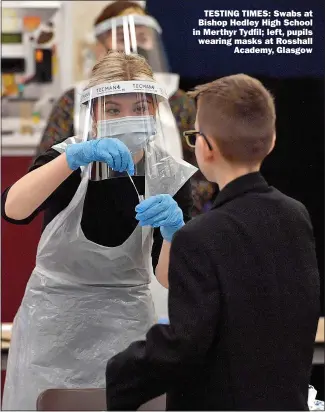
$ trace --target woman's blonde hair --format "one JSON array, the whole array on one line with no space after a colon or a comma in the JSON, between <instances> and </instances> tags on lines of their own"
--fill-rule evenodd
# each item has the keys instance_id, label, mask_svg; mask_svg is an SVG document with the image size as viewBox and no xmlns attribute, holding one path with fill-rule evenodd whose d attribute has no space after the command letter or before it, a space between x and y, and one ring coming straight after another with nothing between
<instances>
[{"instance_id":1,"label":"woman's blonde hair","mask_svg":"<svg viewBox=\"0 0 325 412\"><path fill-rule=\"evenodd\" d=\"M141 80L154 81L154 75L152 69L144 58L136 54L127 54L121 51L110 51L93 67L89 82L86 88L89 88L104 83L133 80Z\"/></svg>"}]
</instances>

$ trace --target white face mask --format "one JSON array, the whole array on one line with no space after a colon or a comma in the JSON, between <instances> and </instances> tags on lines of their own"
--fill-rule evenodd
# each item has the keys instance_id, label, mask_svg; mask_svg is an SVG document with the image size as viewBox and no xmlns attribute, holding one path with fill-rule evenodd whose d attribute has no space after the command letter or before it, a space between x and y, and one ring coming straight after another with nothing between
<instances>
[{"instance_id":1,"label":"white face mask","mask_svg":"<svg viewBox=\"0 0 325 412\"><path fill-rule=\"evenodd\" d=\"M142 150L145 146L150 137L156 134L156 128L154 116L130 116L121 118L98 121L97 128L97 137L99 138L108 137L117 138L123 142L128 148L132 154L134 154Z\"/></svg>"}]
</instances>

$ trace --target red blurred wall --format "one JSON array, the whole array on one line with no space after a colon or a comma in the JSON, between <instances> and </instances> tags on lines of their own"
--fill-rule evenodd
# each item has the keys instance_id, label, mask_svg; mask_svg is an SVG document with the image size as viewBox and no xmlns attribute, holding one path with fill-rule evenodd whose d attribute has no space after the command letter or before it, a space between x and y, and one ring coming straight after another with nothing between
<instances>
[{"instance_id":1,"label":"red blurred wall","mask_svg":"<svg viewBox=\"0 0 325 412\"><path fill-rule=\"evenodd\" d=\"M1 305L1 322L12 322L21 302L27 282L34 267L37 247L41 231L42 216L38 216L31 224L24 226L10 224L2 219L1 224ZM2 157L1 162L1 187L2 191L14 183L25 174L32 160L30 157Z\"/></svg>"},{"instance_id":2,"label":"red blurred wall","mask_svg":"<svg viewBox=\"0 0 325 412\"><path fill-rule=\"evenodd\" d=\"M37 247L41 231L42 216L38 216L31 224L24 226L12 225L1 219L1 322L12 322L22 300L27 282L34 267ZM14 183L26 173L32 160L32 157L2 157L1 162L1 189L2 191ZM5 371L1 371L1 394L3 390Z\"/></svg>"}]
</instances>

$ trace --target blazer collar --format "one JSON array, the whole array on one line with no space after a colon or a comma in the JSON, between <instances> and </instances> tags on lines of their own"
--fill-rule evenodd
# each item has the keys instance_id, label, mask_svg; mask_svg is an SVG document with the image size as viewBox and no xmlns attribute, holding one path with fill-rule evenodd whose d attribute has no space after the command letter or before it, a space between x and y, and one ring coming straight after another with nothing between
<instances>
[{"instance_id":1,"label":"blazer collar","mask_svg":"<svg viewBox=\"0 0 325 412\"><path fill-rule=\"evenodd\" d=\"M229 183L220 191L215 200L213 204L212 208L216 208L227 202L232 200L248 192L264 192L269 189L269 185L260 173L261 172L254 172L239 177Z\"/></svg>"}]
</instances>

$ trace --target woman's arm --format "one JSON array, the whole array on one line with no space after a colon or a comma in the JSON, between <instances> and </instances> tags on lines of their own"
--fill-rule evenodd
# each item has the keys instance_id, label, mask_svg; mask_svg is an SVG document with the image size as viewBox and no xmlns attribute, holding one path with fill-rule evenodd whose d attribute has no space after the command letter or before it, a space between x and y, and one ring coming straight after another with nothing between
<instances>
[{"instance_id":1,"label":"woman's arm","mask_svg":"<svg viewBox=\"0 0 325 412\"><path fill-rule=\"evenodd\" d=\"M166 288L168 288L169 284L168 280L169 264L169 258L170 254L171 242L164 240L161 249L158 262L155 273L156 277L160 284ZM181 209L183 213L184 223L188 222L191 218L191 214L193 206L192 190L191 185L191 179L184 184L184 186L175 194L174 199L178 205Z\"/></svg>"},{"instance_id":2,"label":"woman's arm","mask_svg":"<svg viewBox=\"0 0 325 412\"><path fill-rule=\"evenodd\" d=\"M171 243L164 240L162 246L158 262L155 273L157 279L160 284L166 288L168 288L169 284L168 281L168 277L169 261L170 255Z\"/></svg>"},{"instance_id":3,"label":"woman's arm","mask_svg":"<svg viewBox=\"0 0 325 412\"><path fill-rule=\"evenodd\" d=\"M163 238L159 228L154 228L154 239L152 251L152 260L153 266L157 280L165 287L168 288L169 252L170 254L171 241L163 240ZM191 219L191 213L193 205L193 202L191 190L191 183L189 179L184 185L176 194L174 198L182 212L183 218L185 223ZM152 224L157 219L159 214L153 210L154 204L150 204L149 198L142 207L136 209L139 214L137 215L138 220L142 220L142 224L153 226ZM144 215L141 214L141 208L144 213ZM156 215L153 219L151 214ZM147 210L146 213L143 208Z\"/></svg>"},{"instance_id":4,"label":"woman's arm","mask_svg":"<svg viewBox=\"0 0 325 412\"><path fill-rule=\"evenodd\" d=\"M4 208L7 217L16 220L22 220L28 217L57 189L60 184L70 176L74 172L69 167L64 153L52 161L32 171L16 182L10 189L7 196Z\"/></svg>"},{"instance_id":5,"label":"woman's arm","mask_svg":"<svg viewBox=\"0 0 325 412\"><path fill-rule=\"evenodd\" d=\"M29 173L12 186L8 192L4 208L6 216L10 219L19 220L25 219L33 213L55 190L64 181L76 170L83 166L95 161L106 162L113 170L121 172L127 170L130 174L134 174L134 166L131 154L126 145L117 139L113 138L102 138L74 144L68 145L65 153L49 163Z\"/></svg>"}]
</instances>

